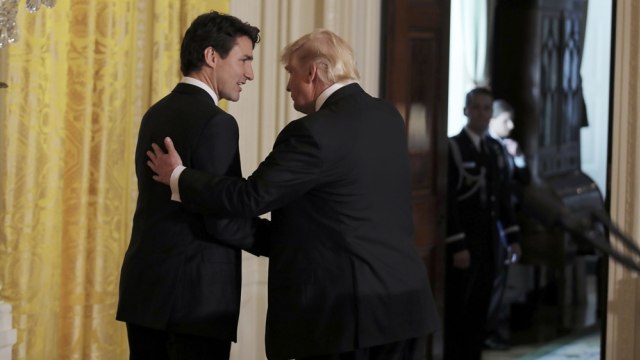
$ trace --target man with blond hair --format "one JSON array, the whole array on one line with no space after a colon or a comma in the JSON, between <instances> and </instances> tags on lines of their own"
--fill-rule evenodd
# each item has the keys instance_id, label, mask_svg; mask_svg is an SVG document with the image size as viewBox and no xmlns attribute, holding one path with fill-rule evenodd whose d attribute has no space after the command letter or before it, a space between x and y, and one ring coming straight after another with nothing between
<instances>
[{"instance_id":1,"label":"man with blond hair","mask_svg":"<svg viewBox=\"0 0 640 360\"><path fill-rule=\"evenodd\" d=\"M278 136L272 151L248 179L216 176L184 167L170 139L165 139L166 155L156 144L148 153L155 180L172 186L174 196L179 196L184 206L194 211L231 216L250 217L270 212L268 310L266 328L266 346L268 359L424 359L425 336L437 328L437 319L425 267L415 250L406 131L403 119L391 104L369 96L357 83L358 75L352 50L344 40L328 30L315 30L286 47L281 59L289 75L287 89L291 94L295 109L307 115L289 123Z\"/></svg>"}]
</instances>

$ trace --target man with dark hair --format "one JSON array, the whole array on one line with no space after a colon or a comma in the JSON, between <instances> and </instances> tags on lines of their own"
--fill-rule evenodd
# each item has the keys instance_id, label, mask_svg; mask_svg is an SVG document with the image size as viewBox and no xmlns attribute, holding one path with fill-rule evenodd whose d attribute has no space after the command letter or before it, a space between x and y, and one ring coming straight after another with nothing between
<instances>
[{"instance_id":1,"label":"man with dark hair","mask_svg":"<svg viewBox=\"0 0 640 360\"><path fill-rule=\"evenodd\" d=\"M480 360L485 333L485 327L496 270L505 261L497 256L502 234L508 244L518 248L519 232L512 209L505 160L502 155L502 145L488 135L487 131L492 114L492 92L485 88L476 88L467 93L464 114L469 119L464 129L449 140L449 162L446 253L445 326L445 360Z\"/></svg>"},{"instance_id":2,"label":"man with dark hair","mask_svg":"<svg viewBox=\"0 0 640 360\"><path fill-rule=\"evenodd\" d=\"M266 326L266 350L268 359L327 360L416 360L425 358L425 339L438 325L426 270L415 249L410 183L410 171L404 120L393 105L370 96L357 83L358 75L352 49L345 41L330 31L319 29L303 36L286 47L282 59L289 76L287 87L296 109L306 115L289 123L279 134L271 152L248 179L214 176L184 166L170 140L166 140L168 156L155 144L149 153L151 166L157 174L155 178L178 191L185 206L195 211L249 217L271 211L269 249L268 310Z\"/></svg>"},{"instance_id":3,"label":"man with dark hair","mask_svg":"<svg viewBox=\"0 0 640 360\"><path fill-rule=\"evenodd\" d=\"M514 127L514 109L506 100L496 99L493 103L492 117L489 125L488 134L502 145L501 154L505 162L504 168L507 185L511 194L511 204L516 212L518 203L518 198L517 194L521 194L523 188L529 181L528 171L524 165L524 156L518 147L518 143L509 137ZM507 279L510 265L518 260L523 255L519 243L507 244L506 238L502 237L501 246L498 247L496 255L498 260L490 305L487 320L487 332L484 345L487 349L498 350L505 350L509 348L508 330L509 302L502 302L507 285Z\"/></svg>"},{"instance_id":4,"label":"man with dark hair","mask_svg":"<svg viewBox=\"0 0 640 360\"><path fill-rule=\"evenodd\" d=\"M170 190L152 180L145 153L151 144L170 134L190 167L219 175L241 177L237 124L234 118L218 107L218 99L238 101L242 84L254 78L252 67L253 49L258 40L259 29L232 16L211 12L198 16L185 33L181 48L181 69L184 76L171 93L152 106L142 119L135 156L136 172L138 183L138 201L134 217L131 240L122 265L117 320L126 321L131 359L229 359L231 341L235 341L239 314L241 275L241 248L253 249L253 235L249 220L233 220L210 217L188 211L181 205L169 199Z\"/></svg>"}]
</instances>

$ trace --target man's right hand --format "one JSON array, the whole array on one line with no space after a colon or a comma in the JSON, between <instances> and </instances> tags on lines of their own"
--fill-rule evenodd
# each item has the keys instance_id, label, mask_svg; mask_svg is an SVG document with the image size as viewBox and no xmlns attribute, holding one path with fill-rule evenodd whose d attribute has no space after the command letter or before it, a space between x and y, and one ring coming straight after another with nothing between
<instances>
[{"instance_id":1,"label":"man's right hand","mask_svg":"<svg viewBox=\"0 0 640 360\"><path fill-rule=\"evenodd\" d=\"M171 176L175 168L182 165L182 161L173 144L172 140L168 136L164 140L165 147L168 149L166 154L158 145L154 143L151 145L153 151L149 150L146 153L149 158L147 164L155 174L152 178L156 181L169 185Z\"/></svg>"},{"instance_id":2,"label":"man's right hand","mask_svg":"<svg viewBox=\"0 0 640 360\"><path fill-rule=\"evenodd\" d=\"M470 252L467 250L461 250L463 251L456 252L453 256L453 265L455 268L464 269L468 269L470 265Z\"/></svg>"},{"instance_id":3,"label":"man's right hand","mask_svg":"<svg viewBox=\"0 0 640 360\"><path fill-rule=\"evenodd\" d=\"M515 140L508 138L506 138L502 140L502 141L508 153L512 155L512 156L516 156L520 155L520 152L519 145Z\"/></svg>"}]
</instances>

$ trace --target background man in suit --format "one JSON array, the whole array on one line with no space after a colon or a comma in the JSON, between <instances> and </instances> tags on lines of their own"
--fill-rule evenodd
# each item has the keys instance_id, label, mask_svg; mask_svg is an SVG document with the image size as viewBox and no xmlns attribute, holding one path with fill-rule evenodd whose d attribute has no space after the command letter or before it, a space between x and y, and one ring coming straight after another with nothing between
<instances>
[{"instance_id":1,"label":"background man in suit","mask_svg":"<svg viewBox=\"0 0 640 360\"><path fill-rule=\"evenodd\" d=\"M519 146L518 142L511 138L510 135L515 126L513 121L515 113L514 109L507 101L500 99L496 99L493 103L492 117L489 126L489 132L491 136L503 144L505 151L505 155L507 162L508 175L510 179L512 194L515 198L514 203L518 203L521 197L522 188L529 184L531 176L527 166L525 156Z\"/></svg>"},{"instance_id":2,"label":"background man in suit","mask_svg":"<svg viewBox=\"0 0 640 360\"><path fill-rule=\"evenodd\" d=\"M184 206L170 200L168 188L151 180L145 152L151 144L170 134L190 167L219 175L242 177L238 147L238 127L235 119L217 106L218 99L238 100L242 85L253 78L252 62L254 45L259 41L259 29L230 16L212 12L197 17L186 32L181 47L181 70L184 77L171 93L151 107L142 119L135 157L139 196L133 222L131 241L122 265L117 320L126 321L131 359L229 359L230 341L235 341L239 311L241 278L241 254L237 247L250 248L252 238L246 221L228 221L186 211Z\"/></svg>"},{"instance_id":3,"label":"background man in suit","mask_svg":"<svg viewBox=\"0 0 640 360\"><path fill-rule=\"evenodd\" d=\"M460 134L450 138L447 217L445 313L445 359L480 360L485 333L485 326L496 270L505 260L497 255L502 233L507 243L515 248L520 235L512 210L501 144L486 133L492 113L492 94L487 88L477 88L467 93L464 112L469 121Z\"/></svg>"},{"instance_id":4,"label":"background man in suit","mask_svg":"<svg viewBox=\"0 0 640 360\"><path fill-rule=\"evenodd\" d=\"M268 310L266 336L267 355L271 359L424 359L424 337L437 328L437 319L425 267L415 251L410 190L410 174L404 120L392 105L366 94L356 82L358 75L352 50L345 41L330 31L317 30L286 46L281 60L289 74L288 86L295 108L307 115L288 124L277 137L273 150L250 177L243 179L215 176L180 166L181 162L170 140L165 140L168 156L154 144L154 152L149 151L150 165L156 174L155 179L169 185L173 172L173 184L178 183L180 196L185 206L191 209L211 213L250 217L272 211L269 257Z\"/></svg>"},{"instance_id":5,"label":"background man in suit","mask_svg":"<svg viewBox=\"0 0 640 360\"><path fill-rule=\"evenodd\" d=\"M511 204L515 210L518 203L516 194L522 194L522 189L529 181L528 171L525 167L524 156L520 150L517 142L509 137L514 127L513 117L515 112L513 108L506 100L495 99L492 106L492 115L489 125L488 134L502 145L500 154L505 162L504 170L507 184L511 194ZM503 303L509 266L518 260L522 253L519 243L508 245L504 236L501 240L502 246L498 246L496 255L498 259L503 259L497 265L492 293L487 319L487 331L484 344L486 348L497 350L504 350L509 348L508 333L509 303Z\"/></svg>"}]
</instances>

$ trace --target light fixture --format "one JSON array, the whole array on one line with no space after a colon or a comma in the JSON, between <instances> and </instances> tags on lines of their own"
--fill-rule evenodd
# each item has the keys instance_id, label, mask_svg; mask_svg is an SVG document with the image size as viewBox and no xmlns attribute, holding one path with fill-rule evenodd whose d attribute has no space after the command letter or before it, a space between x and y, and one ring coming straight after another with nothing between
<instances>
[{"instance_id":1,"label":"light fixture","mask_svg":"<svg viewBox=\"0 0 640 360\"><path fill-rule=\"evenodd\" d=\"M5 46L18 40L18 33L16 21L19 3L19 0L0 0L0 49ZM56 0L26 0L26 9L32 13L38 11L42 5L46 6L50 8L54 7L56 3Z\"/></svg>"}]
</instances>

